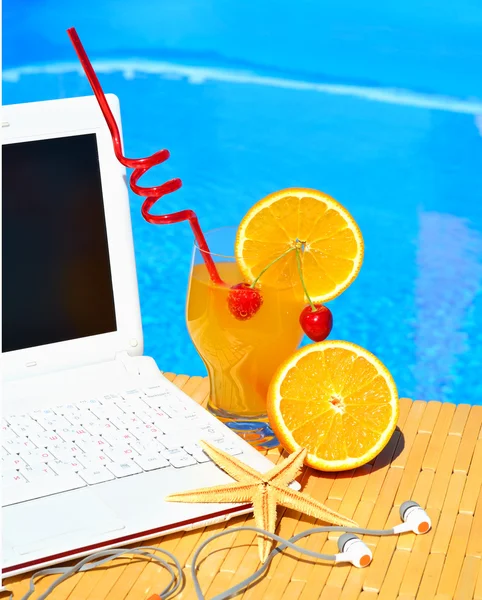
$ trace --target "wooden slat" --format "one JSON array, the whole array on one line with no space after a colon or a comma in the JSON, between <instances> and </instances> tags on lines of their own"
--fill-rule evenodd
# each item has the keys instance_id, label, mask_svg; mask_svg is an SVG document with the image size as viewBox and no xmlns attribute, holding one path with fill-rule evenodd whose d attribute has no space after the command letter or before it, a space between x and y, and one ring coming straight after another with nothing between
<instances>
[{"instance_id":1,"label":"wooden slat","mask_svg":"<svg viewBox=\"0 0 482 600\"><path fill-rule=\"evenodd\" d=\"M482 600L482 565L480 565L478 575L476 579L476 583L474 593L473 600Z\"/></svg>"},{"instance_id":2,"label":"wooden slat","mask_svg":"<svg viewBox=\"0 0 482 600\"><path fill-rule=\"evenodd\" d=\"M432 434L439 415L440 410L442 406L442 402L433 401L429 401L426 405L425 411L419 426L418 433L423 433Z\"/></svg>"},{"instance_id":3,"label":"wooden slat","mask_svg":"<svg viewBox=\"0 0 482 600\"><path fill-rule=\"evenodd\" d=\"M373 563L365 569L304 558L291 550L277 557L259 582L237 597L246 600L399 600L482 600L482 406L456 405L401 399L399 427L378 457L369 464L347 473L324 473L305 468L302 477L303 490L331 507L356 520L360 526L378 529L390 527L399 522L399 506L404 500L413 499L425 507L432 520L433 530L425 535L406 534L390 537L362 536L374 553ZM167 581L166 571L149 560L122 559L113 566L77 575L63 583L52 595L52 600L139 600L159 591ZM259 565L257 544L253 532L241 532L217 540L208 547L199 566L198 576L206 597L213 597L251 574ZM186 588L175 597L179 600L196 600L189 567L195 547L213 533L235 525L254 524L253 516L245 515L221 524L147 541L142 545L158 545L175 553L185 567ZM324 523L279 507L278 534L289 536ZM164 375L201 404L206 404L209 394L209 383L206 378L181 376L166 372ZM301 540L300 545L320 552L337 553L338 531ZM27 591L28 574L6 581L14 590L16 600ZM275 463L283 457L279 449L272 449L265 454ZM44 591L54 578L45 576L37 588Z\"/></svg>"},{"instance_id":4,"label":"wooden slat","mask_svg":"<svg viewBox=\"0 0 482 600\"><path fill-rule=\"evenodd\" d=\"M410 552L410 556L404 578L400 586L400 595L415 598L419 587L424 575L426 567L430 554L430 550L434 535L434 531L437 531L439 516L439 512L430 511L429 515L432 521L433 530L425 535L416 536L412 548Z\"/></svg>"},{"instance_id":5,"label":"wooden slat","mask_svg":"<svg viewBox=\"0 0 482 600\"><path fill-rule=\"evenodd\" d=\"M375 460L373 467L363 494L363 501L375 504L388 472L390 469L390 465L401 437L400 433L396 431L386 446Z\"/></svg>"},{"instance_id":6,"label":"wooden slat","mask_svg":"<svg viewBox=\"0 0 482 600\"><path fill-rule=\"evenodd\" d=\"M399 588L404 577L410 556L409 551L395 551L390 562L390 564L380 589L379 600L396 600L398 596Z\"/></svg>"},{"instance_id":7,"label":"wooden slat","mask_svg":"<svg viewBox=\"0 0 482 600\"><path fill-rule=\"evenodd\" d=\"M450 598L454 597L455 592L460 575L465 555L468 540L473 519L472 515L464 514L459 514L457 518L444 565L437 590L437 594L446 595Z\"/></svg>"},{"instance_id":8,"label":"wooden slat","mask_svg":"<svg viewBox=\"0 0 482 600\"><path fill-rule=\"evenodd\" d=\"M446 554L449 546L459 509L459 505L466 479L465 474L458 472L452 474L441 513L439 525L434 535L431 552L436 553Z\"/></svg>"},{"instance_id":9,"label":"wooden slat","mask_svg":"<svg viewBox=\"0 0 482 600\"><path fill-rule=\"evenodd\" d=\"M449 428L449 435L456 435L461 436L464 430L471 410L471 406L467 404L459 404L456 408L451 424Z\"/></svg>"},{"instance_id":10,"label":"wooden slat","mask_svg":"<svg viewBox=\"0 0 482 600\"><path fill-rule=\"evenodd\" d=\"M419 401L414 401L410 410L403 428L403 435L395 452L395 456L391 464L392 468L400 467L401 468L405 467L410 451L412 445L417 434L419 426L427 403Z\"/></svg>"},{"instance_id":11,"label":"wooden slat","mask_svg":"<svg viewBox=\"0 0 482 600\"><path fill-rule=\"evenodd\" d=\"M411 499L417 502L423 507L427 507L427 499L433 482L434 472L430 470L426 470L424 471L420 471L414 490L410 497L406 496L399 498L402 502ZM411 550L418 536L413 533L406 533L398 538L397 545L397 550ZM432 518L431 510L427 509L430 517ZM395 505L398 505L397 500Z\"/></svg>"},{"instance_id":12,"label":"wooden slat","mask_svg":"<svg viewBox=\"0 0 482 600\"><path fill-rule=\"evenodd\" d=\"M400 505L406 500L411 498L416 483L420 473L422 462L430 440L430 434L426 433L418 433L415 437L414 441L405 466L403 476L399 486L397 494L395 498L395 505Z\"/></svg>"},{"instance_id":13,"label":"wooden slat","mask_svg":"<svg viewBox=\"0 0 482 600\"><path fill-rule=\"evenodd\" d=\"M358 569L354 567L351 567L347 578L340 596L340 600L356 600L362 592L363 584L365 577L366 577L367 569Z\"/></svg>"},{"instance_id":14,"label":"wooden slat","mask_svg":"<svg viewBox=\"0 0 482 600\"><path fill-rule=\"evenodd\" d=\"M417 596L421 599L430 599L434 598L445 561L445 556L442 554L430 554L427 561L421 581Z\"/></svg>"},{"instance_id":15,"label":"wooden slat","mask_svg":"<svg viewBox=\"0 0 482 600\"><path fill-rule=\"evenodd\" d=\"M441 509L443 504L452 473L456 454L460 443L460 438L457 436L447 436L441 452L440 461L437 468L432 487L427 503L427 507L432 508Z\"/></svg>"},{"instance_id":16,"label":"wooden slat","mask_svg":"<svg viewBox=\"0 0 482 600\"><path fill-rule=\"evenodd\" d=\"M364 590L378 593L381 588L390 564L394 552L396 547L397 540L397 536L381 537L378 541L373 556L373 560L367 572L363 588ZM374 528L389 529L399 522L398 510L393 507L387 521L382 523L379 527ZM367 543L367 539L364 539L365 543Z\"/></svg>"},{"instance_id":17,"label":"wooden slat","mask_svg":"<svg viewBox=\"0 0 482 600\"><path fill-rule=\"evenodd\" d=\"M456 458L454 466L454 471L460 471L467 473L469 469L475 448L476 441L482 426L482 406L472 406L466 425L464 429L463 436Z\"/></svg>"},{"instance_id":18,"label":"wooden slat","mask_svg":"<svg viewBox=\"0 0 482 600\"><path fill-rule=\"evenodd\" d=\"M455 412L455 405L449 404L447 403L442 405L434 428L433 429L431 440L422 464L422 468L435 470L436 469L440 459L442 450Z\"/></svg>"},{"instance_id":19,"label":"wooden slat","mask_svg":"<svg viewBox=\"0 0 482 600\"><path fill-rule=\"evenodd\" d=\"M482 558L482 492L479 496L474 515L474 517L467 547L467 556L470 556L478 558Z\"/></svg>"},{"instance_id":20,"label":"wooden slat","mask_svg":"<svg viewBox=\"0 0 482 600\"><path fill-rule=\"evenodd\" d=\"M300 597L300 600L313 600L313 598L318 598L321 594L331 570L332 565L327 562L318 561L315 565L306 581L306 584ZM337 553L337 547L336 542L327 540L320 552L327 553Z\"/></svg>"},{"instance_id":21,"label":"wooden slat","mask_svg":"<svg viewBox=\"0 0 482 600\"><path fill-rule=\"evenodd\" d=\"M465 600L473 598L481 563L482 562L480 558L476 558L472 556L466 556L461 570L458 584L455 593L454 600Z\"/></svg>"},{"instance_id":22,"label":"wooden slat","mask_svg":"<svg viewBox=\"0 0 482 600\"><path fill-rule=\"evenodd\" d=\"M482 439L478 439L476 443L475 449L470 467L468 472L467 481L460 504L460 511L470 514L474 514L475 507L481 490L482 482Z\"/></svg>"}]
</instances>

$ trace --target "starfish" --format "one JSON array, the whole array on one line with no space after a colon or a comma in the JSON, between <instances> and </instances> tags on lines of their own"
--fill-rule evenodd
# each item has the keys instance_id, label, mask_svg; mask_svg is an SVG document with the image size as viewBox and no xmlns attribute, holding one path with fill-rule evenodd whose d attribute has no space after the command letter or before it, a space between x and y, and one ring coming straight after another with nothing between
<instances>
[{"instance_id":1,"label":"starfish","mask_svg":"<svg viewBox=\"0 0 482 600\"><path fill-rule=\"evenodd\" d=\"M278 504L330 523L343 526L357 526L355 522L334 511L308 495L292 489L289 485L301 471L307 450L302 447L265 473L260 473L241 461L205 441L201 441L200 445L212 460L236 481L232 483L188 491L167 496L164 500L180 502L252 503L256 526L270 532L274 533L276 522L276 512ZM265 563L272 546L272 540L258 533L258 546L261 563Z\"/></svg>"}]
</instances>

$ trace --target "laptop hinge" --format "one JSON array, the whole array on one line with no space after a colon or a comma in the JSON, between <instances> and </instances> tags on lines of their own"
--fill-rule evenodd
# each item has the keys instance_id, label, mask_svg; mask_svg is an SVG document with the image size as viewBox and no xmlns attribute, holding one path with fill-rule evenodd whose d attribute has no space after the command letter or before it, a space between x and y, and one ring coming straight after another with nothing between
<instances>
[{"instance_id":1,"label":"laptop hinge","mask_svg":"<svg viewBox=\"0 0 482 600\"><path fill-rule=\"evenodd\" d=\"M128 374L135 375L139 375L139 367L138 362L125 351L120 352L116 353L116 360L120 361Z\"/></svg>"}]
</instances>

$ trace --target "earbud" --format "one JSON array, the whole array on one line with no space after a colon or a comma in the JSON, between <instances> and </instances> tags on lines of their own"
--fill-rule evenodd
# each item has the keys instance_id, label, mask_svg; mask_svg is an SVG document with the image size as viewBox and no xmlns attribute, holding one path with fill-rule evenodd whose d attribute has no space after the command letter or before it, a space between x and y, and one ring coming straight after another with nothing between
<instances>
[{"instance_id":1,"label":"earbud","mask_svg":"<svg viewBox=\"0 0 482 600\"><path fill-rule=\"evenodd\" d=\"M394 527L392 531L396 534L411 531L417 534L423 534L429 531L431 527L431 519L416 501L405 501L400 507L400 516L404 522L401 524Z\"/></svg>"},{"instance_id":2,"label":"earbud","mask_svg":"<svg viewBox=\"0 0 482 600\"><path fill-rule=\"evenodd\" d=\"M335 562L349 562L359 568L365 567L369 565L372 559L372 553L366 544L355 535L350 533L345 533L339 537L337 542L340 553L335 555Z\"/></svg>"}]
</instances>

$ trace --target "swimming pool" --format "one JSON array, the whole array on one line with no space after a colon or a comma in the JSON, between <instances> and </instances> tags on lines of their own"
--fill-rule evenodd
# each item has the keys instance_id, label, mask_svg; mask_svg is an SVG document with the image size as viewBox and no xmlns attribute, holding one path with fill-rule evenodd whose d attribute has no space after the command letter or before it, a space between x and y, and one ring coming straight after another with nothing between
<instances>
[{"instance_id":1,"label":"swimming pool","mask_svg":"<svg viewBox=\"0 0 482 600\"><path fill-rule=\"evenodd\" d=\"M126 154L143 157L165 146L173 157L145 180L153 185L179 175L185 186L162 201L163 212L193 207L205 229L236 224L255 201L272 191L291 186L315 187L332 195L351 211L365 236L366 259L356 283L330 305L334 315L333 338L353 341L375 353L391 370L402 396L458 402L482 403L482 382L479 376L482 354L482 86L480 74L482 44L476 35L482 16L467 4L467 18L452 22L449 5L433 15L408 2L404 14L380 15L374 2L360 14L354 2L348 21L342 21L331 6L328 16L306 1L304 23L290 22L289 3L281 2L269 26L279 32L272 43L257 20L269 16L253 2L234 10L235 3L182 2L159 7L153 17L147 0L136 2L137 13L131 15L128 2L108 0L99 7L89 0L79 10L56 1L4 3L4 52L3 103L11 103L90 94L90 87L80 71L64 29L75 25L106 90L120 97ZM160 228L145 223L140 214L140 199L130 194L146 349L164 370L204 375L204 368L188 338L184 320L184 302L189 271L192 239L186 224ZM337 23L323 39L313 39L313 20ZM449 50L427 40L432 30L451 32ZM307 31L306 43L295 34L303 25Z\"/></svg>"}]
</instances>

